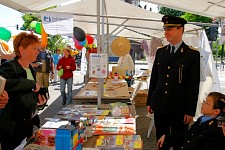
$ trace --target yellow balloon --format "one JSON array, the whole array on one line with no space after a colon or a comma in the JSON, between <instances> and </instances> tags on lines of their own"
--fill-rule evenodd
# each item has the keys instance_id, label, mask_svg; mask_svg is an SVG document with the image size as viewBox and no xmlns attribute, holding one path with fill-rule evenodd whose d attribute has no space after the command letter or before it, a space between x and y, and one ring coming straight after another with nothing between
<instances>
[{"instance_id":1,"label":"yellow balloon","mask_svg":"<svg viewBox=\"0 0 225 150\"><path fill-rule=\"evenodd\" d=\"M9 47L7 42L3 40L0 40L0 41L2 44L3 48L7 51L9 50Z\"/></svg>"}]
</instances>

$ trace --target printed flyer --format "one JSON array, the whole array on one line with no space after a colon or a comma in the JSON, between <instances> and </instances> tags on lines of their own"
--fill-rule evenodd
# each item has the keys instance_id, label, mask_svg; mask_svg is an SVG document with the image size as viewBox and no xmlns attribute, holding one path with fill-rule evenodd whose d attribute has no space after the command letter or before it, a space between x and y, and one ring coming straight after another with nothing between
<instances>
[{"instance_id":1,"label":"printed flyer","mask_svg":"<svg viewBox=\"0 0 225 150\"><path fill-rule=\"evenodd\" d=\"M91 53L90 56L89 71L90 77L95 78L106 78L107 76L107 71L108 55L106 54L101 54Z\"/></svg>"}]
</instances>

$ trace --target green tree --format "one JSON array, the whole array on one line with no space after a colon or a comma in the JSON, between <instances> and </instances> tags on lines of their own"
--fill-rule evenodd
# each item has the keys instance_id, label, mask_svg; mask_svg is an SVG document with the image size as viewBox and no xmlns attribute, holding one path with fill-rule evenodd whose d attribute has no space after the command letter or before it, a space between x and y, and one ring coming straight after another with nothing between
<instances>
[{"instance_id":1,"label":"green tree","mask_svg":"<svg viewBox=\"0 0 225 150\"><path fill-rule=\"evenodd\" d=\"M186 12L182 15L180 16L190 22L195 22L208 23L212 23L212 18L202 16L189 13Z\"/></svg>"},{"instance_id":2,"label":"green tree","mask_svg":"<svg viewBox=\"0 0 225 150\"><path fill-rule=\"evenodd\" d=\"M178 16L183 18L190 22L197 22L208 23L212 23L212 18L201 16L185 12L184 12L177 10L172 9L165 7L159 7L159 13L163 14L164 15Z\"/></svg>"},{"instance_id":3,"label":"green tree","mask_svg":"<svg viewBox=\"0 0 225 150\"><path fill-rule=\"evenodd\" d=\"M48 42L48 44L47 49L53 52L55 52L55 51L57 48L61 50L67 45L65 44L67 43L63 42L63 38L59 35L49 35Z\"/></svg>"},{"instance_id":4,"label":"green tree","mask_svg":"<svg viewBox=\"0 0 225 150\"><path fill-rule=\"evenodd\" d=\"M184 14L184 12L172 9L165 7L160 6L159 9L159 13L165 15L178 16L180 16Z\"/></svg>"},{"instance_id":5,"label":"green tree","mask_svg":"<svg viewBox=\"0 0 225 150\"><path fill-rule=\"evenodd\" d=\"M29 26L32 21L36 21L41 22L41 21L42 20L37 17L31 14L24 14L22 17L22 18L24 21L24 23L22 27L22 30L30 30L30 27Z\"/></svg>"}]
</instances>

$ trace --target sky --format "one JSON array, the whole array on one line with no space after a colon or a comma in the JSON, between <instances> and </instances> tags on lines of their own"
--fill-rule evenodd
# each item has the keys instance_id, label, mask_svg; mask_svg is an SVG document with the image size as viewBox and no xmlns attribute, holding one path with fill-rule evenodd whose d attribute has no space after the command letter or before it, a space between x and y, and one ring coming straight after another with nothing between
<instances>
[{"instance_id":1,"label":"sky","mask_svg":"<svg viewBox=\"0 0 225 150\"><path fill-rule=\"evenodd\" d=\"M22 13L20 12L5 6L0 4L0 27L4 27L8 29L16 29L16 24L19 24L20 28L22 26L23 22L22 18L20 17L22 17Z\"/></svg>"},{"instance_id":2,"label":"sky","mask_svg":"<svg viewBox=\"0 0 225 150\"><path fill-rule=\"evenodd\" d=\"M140 4L143 9L146 4L147 6L146 10L150 10L150 6L152 8L152 12L158 12L158 5L153 4L141 1L140 0Z\"/></svg>"}]
</instances>

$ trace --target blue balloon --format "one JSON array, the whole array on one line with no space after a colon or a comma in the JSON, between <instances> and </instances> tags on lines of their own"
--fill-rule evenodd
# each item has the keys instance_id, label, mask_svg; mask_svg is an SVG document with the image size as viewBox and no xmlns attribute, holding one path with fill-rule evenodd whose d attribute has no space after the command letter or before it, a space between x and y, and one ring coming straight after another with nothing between
<instances>
[{"instance_id":1,"label":"blue balloon","mask_svg":"<svg viewBox=\"0 0 225 150\"><path fill-rule=\"evenodd\" d=\"M86 43L86 38L84 41L80 42L79 43L80 46L84 46Z\"/></svg>"}]
</instances>

